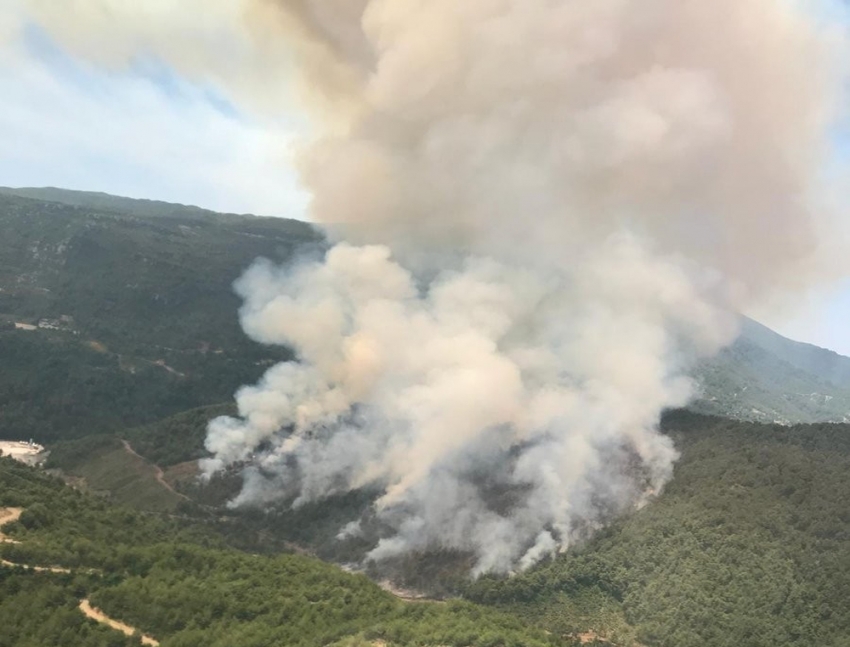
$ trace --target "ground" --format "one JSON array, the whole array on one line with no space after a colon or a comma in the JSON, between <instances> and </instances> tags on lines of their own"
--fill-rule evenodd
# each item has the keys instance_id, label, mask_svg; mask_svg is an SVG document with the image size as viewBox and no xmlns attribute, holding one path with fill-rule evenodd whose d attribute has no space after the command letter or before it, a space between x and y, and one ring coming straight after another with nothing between
<instances>
[{"instance_id":1,"label":"ground","mask_svg":"<svg viewBox=\"0 0 850 647\"><path fill-rule=\"evenodd\" d=\"M85 599L80 602L79 609L89 618L123 633L129 637L137 633L136 629L121 622L108 617L95 607L92 607L88 599ZM141 635L141 641L143 645L150 645L154 647L158 647L159 642L149 636Z\"/></svg>"},{"instance_id":2,"label":"ground","mask_svg":"<svg viewBox=\"0 0 850 647\"><path fill-rule=\"evenodd\" d=\"M44 457L44 448L37 444L32 445L23 441L0 441L0 456L9 456L21 462L31 465L39 463Z\"/></svg>"}]
</instances>

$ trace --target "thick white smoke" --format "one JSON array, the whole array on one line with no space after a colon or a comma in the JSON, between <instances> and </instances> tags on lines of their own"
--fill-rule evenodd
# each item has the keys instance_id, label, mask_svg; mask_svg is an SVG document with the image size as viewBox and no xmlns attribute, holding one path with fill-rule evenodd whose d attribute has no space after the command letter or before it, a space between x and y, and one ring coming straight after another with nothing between
<instances>
[{"instance_id":1,"label":"thick white smoke","mask_svg":"<svg viewBox=\"0 0 850 647\"><path fill-rule=\"evenodd\" d=\"M370 554L375 559L439 545L476 554L478 572L525 569L611 515L658 491L670 477L677 451L656 427L663 408L684 405L693 394L687 371L696 358L713 353L734 336L734 309L780 284L806 281L819 232L830 230L811 210L837 81L835 44L795 2L773 0L245 0L240 3L209 2L195 40L159 42L142 20L122 22L129 35L115 46L138 41L186 72L198 69L253 105L262 105L285 42L326 130L303 151L303 178L313 195L312 214L339 243L321 260L283 269L261 261L237 282L245 331L260 342L293 346L300 361L273 366L259 384L238 392L239 418L218 418L208 429L206 473L248 461L238 505L294 498L295 505L366 486L381 488L376 512L393 530ZM104 16L93 8L131 6L119 0L75 0L73 15L44 0L28 0L59 40L81 48L79 36ZM212 45L220 16L235 20L236 5L252 52L267 64L242 78Z\"/></svg>"},{"instance_id":2,"label":"thick white smoke","mask_svg":"<svg viewBox=\"0 0 850 647\"><path fill-rule=\"evenodd\" d=\"M239 281L245 331L262 342L294 345L302 361L272 367L258 386L242 389L237 396L241 419L221 418L211 424L206 445L216 458L206 462L208 472L251 457L263 443L236 504L261 502L298 492L295 505L377 483L385 488L377 509L399 532L372 551L375 558L440 544L477 553L479 571L510 569L519 559L525 567L569 541L574 532L599 516L635 502L644 487L658 491L670 476L676 449L655 428L662 408L686 404L692 387L682 375L685 358L717 349L732 334L728 315L705 300L698 269L646 251L631 237L622 234L556 265L522 264L468 255L457 268L439 272L424 288L380 246L336 245L323 261L291 270L260 262ZM505 510L487 503L492 490L506 487L523 491L520 500Z\"/></svg>"},{"instance_id":3,"label":"thick white smoke","mask_svg":"<svg viewBox=\"0 0 850 647\"><path fill-rule=\"evenodd\" d=\"M331 249L324 261L290 269L258 264L239 281L245 330L258 341L294 346L301 362L277 366L257 385L238 393L240 419L221 418L210 425L208 472L255 456L237 505L295 495L295 505L369 485L383 488L377 513L397 531L372 550L375 559L435 545L473 552L480 572L527 568L609 514L637 502L643 491L657 492L670 477L677 451L656 429L661 410L687 403L693 387L685 375L692 359L716 351L734 335L730 305L800 273L816 242L808 203L829 111L830 62L827 45L800 11L779 0L701 2L676 0L579 2L566 0L372 0L347 15L319 13L321 3L301 2L294 13L311 45L336 55L332 87L347 78L346 127L316 143L304 158L305 177L314 194L313 215L347 241ZM512 490L509 502L492 493Z\"/></svg>"}]
</instances>

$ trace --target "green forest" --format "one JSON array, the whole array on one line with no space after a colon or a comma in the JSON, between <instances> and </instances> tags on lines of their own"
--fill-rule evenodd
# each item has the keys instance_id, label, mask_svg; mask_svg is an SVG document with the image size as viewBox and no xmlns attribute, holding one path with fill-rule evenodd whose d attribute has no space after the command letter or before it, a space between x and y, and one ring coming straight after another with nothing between
<instances>
[{"instance_id":1,"label":"green forest","mask_svg":"<svg viewBox=\"0 0 850 647\"><path fill-rule=\"evenodd\" d=\"M171 210L153 203L120 211L25 198L0 192L0 352L0 438L37 438L44 443L143 425L192 408L228 402L237 387L256 380L271 363L292 358L286 349L265 347L250 341L241 331L238 320L239 301L230 285L258 256L285 262L321 243L312 227L295 221L244 216L215 217L211 212ZM15 323L38 327L34 330L15 329ZM119 203L133 207L138 200Z\"/></svg>"},{"instance_id":2,"label":"green forest","mask_svg":"<svg viewBox=\"0 0 850 647\"><path fill-rule=\"evenodd\" d=\"M85 619L77 607L86 598L96 607L160 641L163 647L208 645L248 647L266 645L316 646L374 644L472 646L478 647L559 645L567 642L526 624L516 616L464 601L408 603L398 600L362 575L351 574L314 558L292 554L256 555L228 548L221 539L189 519L161 517L111 505L68 487L59 480L7 459L0 459L0 507L19 507L25 509L19 520L3 527L3 532L18 543L0 543L0 556L7 562L22 566L0 565L0 646L17 647L33 645L116 646L140 643ZM32 572L22 565L67 568L69 573Z\"/></svg>"},{"instance_id":3,"label":"green forest","mask_svg":"<svg viewBox=\"0 0 850 647\"><path fill-rule=\"evenodd\" d=\"M608 527L587 544L533 571L511 579L482 579L466 588L467 598L514 611L557 632L592 622L592 627L611 632L613 639L669 647L703 646L850 645L850 426L829 424L792 427L751 424L678 412L668 415L664 424L683 452L673 480L660 498L640 511Z\"/></svg>"},{"instance_id":4,"label":"green forest","mask_svg":"<svg viewBox=\"0 0 850 647\"><path fill-rule=\"evenodd\" d=\"M141 640L87 619L78 608L82 599L167 646L318 645L331 647L572 645L583 642L628 647L850 647L850 424L777 425L738 421L683 411L666 412L661 425L681 453L672 481L650 504L614 521L560 556L514 576L469 579L470 556L435 549L375 565L362 562L383 529L344 540L336 539L340 528L369 511L377 493L364 490L291 509L286 505L237 511L226 506L242 484L238 468L202 483L195 477L209 419L234 413L233 393L240 385L252 383L274 362L295 359L289 350L254 344L241 333L232 281L259 255L291 263L323 246L314 229L293 221L215 214L195 208L93 194L55 192L14 195L0 193L0 275L0 439L33 438L51 450L46 464L37 470L0 458L0 508L23 508L20 519L0 528L9 539L0 548L0 647L139 645ZM818 403L803 393L818 381L805 371L805 354L790 364L751 345L739 345L705 370L725 406L745 407L735 396L739 384L751 384L756 369L768 372L758 395L780 412L810 415ZM405 600L375 584L387 580L426 599ZM774 397L791 384L801 398L778 402Z\"/></svg>"}]
</instances>

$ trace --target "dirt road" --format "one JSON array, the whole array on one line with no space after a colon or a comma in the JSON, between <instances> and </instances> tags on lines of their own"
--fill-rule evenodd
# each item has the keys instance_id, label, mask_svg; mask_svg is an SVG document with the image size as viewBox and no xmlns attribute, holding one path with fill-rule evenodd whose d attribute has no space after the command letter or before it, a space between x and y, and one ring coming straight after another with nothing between
<instances>
[{"instance_id":1,"label":"dirt road","mask_svg":"<svg viewBox=\"0 0 850 647\"><path fill-rule=\"evenodd\" d=\"M11 562L0 558L0 564L5 566L14 568L17 567L36 572L47 572L61 574L67 574L72 573L70 569L59 567L47 567L33 566Z\"/></svg>"},{"instance_id":2,"label":"dirt road","mask_svg":"<svg viewBox=\"0 0 850 647\"><path fill-rule=\"evenodd\" d=\"M190 501L189 497L177 491L165 480L163 471L159 466L149 462L132 448L131 444L126 440L122 440L123 446L127 452L143 461L155 470L155 478L162 486L177 496L187 501Z\"/></svg>"},{"instance_id":3,"label":"dirt road","mask_svg":"<svg viewBox=\"0 0 850 647\"><path fill-rule=\"evenodd\" d=\"M80 602L79 608L86 616L100 623L104 624L129 636L133 635L136 630L125 624L110 618L91 605L86 598ZM33 566L11 562L0 558L0 564L13 568L17 567L36 572L46 572L64 574L72 573L70 569L59 567L49 567ZM0 526L18 520L23 512L22 508L0 508ZM142 644L158 647L159 642L149 636L141 635ZM0 542L20 543L11 539L0 533Z\"/></svg>"},{"instance_id":4,"label":"dirt road","mask_svg":"<svg viewBox=\"0 0 850 647\"><path fill-rule=\"evenodd\" d=\"M46 567L32 566L11 562L4 559L0 559L0 564L9 567L17 567L38 572L65 573L71 573L69 569L58 567ZM4 525L18 520L23 512L22 508L0 508L0 528ZM0 543L9 543L18 544L19 542L8 537L0 532Z\"/></svg>"},{"instance_id":5,"label":"dirt road","mask_svg":"<svg viewBox=\"0 0 850 647\"><path fill-rule=\"evenodd\" d=\"M0 508L0 527L8 523L11 523L19 519L23 511L21 508ZM15 540L11 539L0 532L0 543L20 543Z\"/></svg>"},{"instance_id":6,"label":"dirt road","mask_svg":"<svg viewBox=\"0 0 850 647\"><path fill-rule=\"evenodd\" d=\"M89 599L85 599L80 602L79 608L85 616L97 622L108 626L111 628L121 632L128 636L132 636L138 630L121 622L108 617L99 610L91 606ZM159 642L150 636L141 635L142 644L158 647Z\"/></svg>"}]
</instances>

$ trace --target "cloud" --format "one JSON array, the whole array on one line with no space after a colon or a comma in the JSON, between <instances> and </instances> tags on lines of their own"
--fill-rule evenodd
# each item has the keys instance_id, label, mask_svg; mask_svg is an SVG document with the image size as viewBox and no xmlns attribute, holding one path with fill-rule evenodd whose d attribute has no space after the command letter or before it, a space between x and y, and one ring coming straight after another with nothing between
<instances>
[{"instance_id":1,"label":"cloud","mask_svg":"<svg viewBox=\"0 0 850 647\"><path fill-rule=\"evenodd\" d=\"M139 59L131 69L108 71L69 57L48 35L21 17L4 13L0 36L5 35L0 62L0 94L5 102L0 115L0 184L15 186L60 186L197 204L218 210L304 217L308 198L292 170L295 139L305 125L287 114L276 118L246 113L230 104L213 86L177 77L167 66Z\"/></svg>"}]
</instances>

